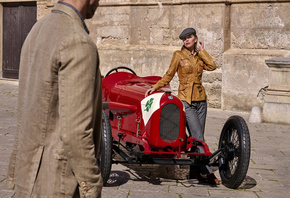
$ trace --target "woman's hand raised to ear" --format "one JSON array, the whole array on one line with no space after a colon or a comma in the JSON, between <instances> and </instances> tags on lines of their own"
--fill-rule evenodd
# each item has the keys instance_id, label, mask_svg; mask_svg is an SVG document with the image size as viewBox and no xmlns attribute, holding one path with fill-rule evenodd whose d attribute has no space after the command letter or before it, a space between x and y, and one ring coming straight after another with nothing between
<instances>
[{"instance_id":1,"label":"woman's hand raised to ear","mask_svg":"<svg viewBox=\"0 0 290 198\"><path fill-rule=\"evenodd\" d=\"M204 42L203 41L199 41L198 50L201 52L204 48Z\"/></svg>"}]
</instances>

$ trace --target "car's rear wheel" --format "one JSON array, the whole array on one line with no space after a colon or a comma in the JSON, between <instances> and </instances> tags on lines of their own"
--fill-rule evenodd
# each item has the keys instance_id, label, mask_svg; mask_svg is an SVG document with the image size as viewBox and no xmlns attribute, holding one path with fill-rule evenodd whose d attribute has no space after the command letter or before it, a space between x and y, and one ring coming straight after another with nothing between
<instances>
[{"instance_id":1,"label":"car's rear wheel","mask_svg":"<svg viewBox=\"0 0 290 198\"><path fill-rule=\"evenodd\" d=\"M222 130L219 142L219 149L223 149L223 152L219 159L219 170L222 182L226 187L235 189L239 187L242 183L247 173L250 157L250 138L249 131L247 125L245 121L242 117L238 116L231 116L226 122Z\"/></svg>"},{"instance_id":2,"label":"car's rear wheel","mask_svg":"<svg viewBox=\"0 0 290 198\"><path fill-rule=\"evenodd\" d=\"M106 184L110 176L111 169L112 163L112 135L110 121L106 113L103 110L102 115L103 120L102 125L102 133L101 142L98 159L97 159L99 167L101 171L101 174L103 179L103 183Z\"/></svg>"}]
</instances>

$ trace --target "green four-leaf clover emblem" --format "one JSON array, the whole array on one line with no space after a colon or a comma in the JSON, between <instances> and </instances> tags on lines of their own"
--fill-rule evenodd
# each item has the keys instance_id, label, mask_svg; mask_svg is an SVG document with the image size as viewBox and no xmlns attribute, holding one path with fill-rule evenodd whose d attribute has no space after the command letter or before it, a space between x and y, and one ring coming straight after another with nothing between
<instances>
[{"instance_id":1,"label":"green four-leaf clover emblem","mask_svg":"<svg viewBox=\"0 0 290 198\"><path fill-rule=\"evenodd\" d=\"M152 99L148 100L145 106L145 110L143 110L149 112L149 110L151 107L153 103L154 98L150 98Z\"/></svg>"}]
</instances>

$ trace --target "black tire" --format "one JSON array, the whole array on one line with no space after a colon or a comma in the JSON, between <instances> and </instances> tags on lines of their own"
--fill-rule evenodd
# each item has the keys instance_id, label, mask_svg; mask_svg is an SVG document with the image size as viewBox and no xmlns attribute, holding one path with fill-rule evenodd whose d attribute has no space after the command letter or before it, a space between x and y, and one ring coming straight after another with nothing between
<instances>
[{"instance_id":1,"label":"black tire","mask_svg":"<svg viewBox=\"0 0 290 198\"><path fill-rule=\"evenodd\" d=\"M110 176L111 169L112 163L112 135L110 121L106 113L103 110L102 115L103 120L102 125L102 133L100 150L99 151L98 164L101 171L101 173L103 180L104 185L106 184Z\"/></svg>"},{"instance_id":2,"label":"black tire","mask_svg":"<svg viewBox=\"0 0 290 198\"><path fill-rule=\"evenodd\" d=\"M222 130L219 142L219 149L224 149L222 154L219 159L219 171L221 178L222 182L226 187L234 189L238 188L242 183L247 173L250 157L250 138L249 131L247 125L245 121L242 117L238 116L231 116L226 122Z\"/></svg>"}]
</instances>

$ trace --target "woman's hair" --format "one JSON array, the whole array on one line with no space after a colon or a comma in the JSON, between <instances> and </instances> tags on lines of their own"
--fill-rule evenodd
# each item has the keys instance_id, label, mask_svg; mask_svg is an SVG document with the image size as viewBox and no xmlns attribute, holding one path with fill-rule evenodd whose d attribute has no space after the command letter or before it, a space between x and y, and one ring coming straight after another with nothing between
<instances>
[{"instance_id":1,"label":"woman's hair","mask_svg":"<svg viewBox=\"0 0 290 198\"><path fill-rule=\"evenodd\" d=\"M199 51L197 47L198 41L197 39L197 41L194 45L194 52L198 53ZM197 35L196 34L192 34L194 37L198 39ZM182 51L185 47L183 44L181 49Z\"/></svg>"}]
</instances>

